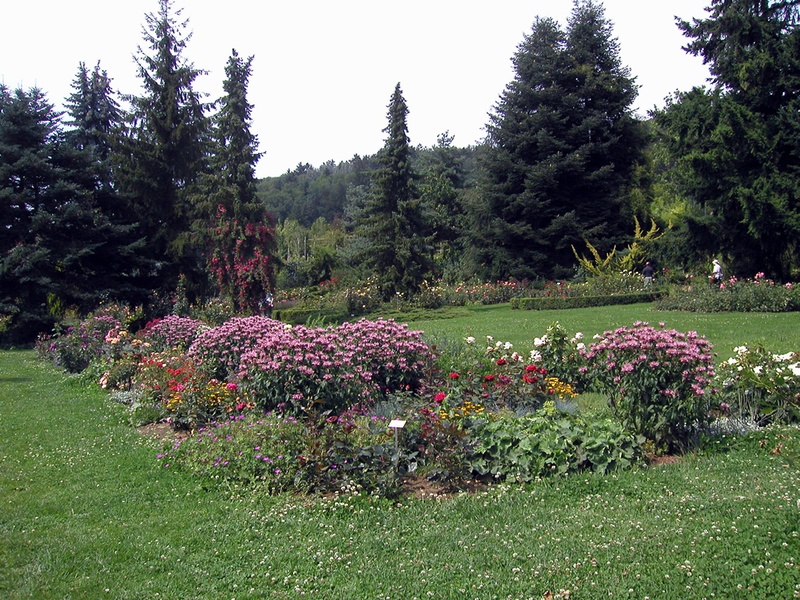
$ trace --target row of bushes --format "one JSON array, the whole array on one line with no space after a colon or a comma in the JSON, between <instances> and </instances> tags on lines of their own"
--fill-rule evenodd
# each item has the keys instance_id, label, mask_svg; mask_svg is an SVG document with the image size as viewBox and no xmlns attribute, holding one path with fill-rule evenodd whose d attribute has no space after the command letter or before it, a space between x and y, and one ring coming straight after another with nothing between
<instances>
[{"instance_id":1,"label":"row of bushes","mask_svg":"<svg viewBox=\"0 0 800 600\"><path fill-rule=\"evenodd\" d=\"M392 308L403 310L418 308L432 309L450 306L508 303L515 309L540 310L555 310L647 302L654 302L657 309L703 312L738 311L779 312L800 310L800 288L791 284L780 285L758 273L753 279L730 278L722 283L713 284L704 279L698 281L687 275L677 283L664 283L647 287L641 274L626 271L591 277L581 282L527 282L509 281L505 282L445 284L441 281L425 282L417 294L410 298L398 297L391 300ZM313 319L323 318L330 322L337 322L386 308L376 282L369 280L356 286L327 285L314 293L297 293L299 303L291 308L275 311L275 318L297 324Z\"/></svg>"},{"instance_id":2,"label":"row of bushes","mask_svg":"<svg viewBox=\"0 0 800 600\"><path fill-rule=\"evenodd\" d=\"M575 308L584 308L652 302L663 296L665 291L658 291L654 291L594 296L541 297L527 298L512 298L509 304L512 309L535 310L559 310Z\"/></svg>"},{"instance_id":3,"label":"row of bushes","mask_svg":"<svg viewBox=\"0 0 800 600\"><path fill-rule=\"evenodd\" d=\"M748 312L787 312L800 310L800 286L796 286L791 283L780 284L766 278L760 273L751 279L741 279L733 277L718 283L689 279L687 284L673 287L668 295L662 296L656 304L656 308L662 310L675 310L699 312L725 312L729 311Z\"/></svg>"}]
</instances>

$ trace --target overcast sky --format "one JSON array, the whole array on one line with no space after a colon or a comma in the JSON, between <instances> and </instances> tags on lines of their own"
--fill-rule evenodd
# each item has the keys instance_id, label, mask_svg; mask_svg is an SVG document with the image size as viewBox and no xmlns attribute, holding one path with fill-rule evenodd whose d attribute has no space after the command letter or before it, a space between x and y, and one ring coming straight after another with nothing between
<instances>
[{"instance_id":1,"label":"overcast sky","mask_svg":"<svg viewBox=\"0 0 800 600\"><path fill-rule=\"evenodd\" d=\"M225 65L234 47L241 57L255 56L247 98L254 107L252 127L265 154L257 166L258 177L279 175L301 163L319 164L376 153L384 144L388 101L398 81L409 108L408 127L412 145L434 146L438 135L449 130L456 146L467 146L483 140L488 114L513 76L511 57L537 17L552 17L565 27L573 0L406 0L400 3L381 0L174 0L193 35L183 55L197 68L209 71L195 86L212 100L220 97ZM91 69L98 61L111 78L116 92L140 93L133 56L143 43L144 15L158 11L158 0L63 0L5 1L0 12L0 79L9 89L39 87L59 109L70 88L81 60ZM705 17L710 0L605 0L603 4L620 44L622 61L636 78L641 90L634 108L642 114L655 106L663 106L667 94L705 84L709 72L700 59L686 54L681 48L687 41L675 25L675 16L688 20Z\"/></svg>"}]
</instances>

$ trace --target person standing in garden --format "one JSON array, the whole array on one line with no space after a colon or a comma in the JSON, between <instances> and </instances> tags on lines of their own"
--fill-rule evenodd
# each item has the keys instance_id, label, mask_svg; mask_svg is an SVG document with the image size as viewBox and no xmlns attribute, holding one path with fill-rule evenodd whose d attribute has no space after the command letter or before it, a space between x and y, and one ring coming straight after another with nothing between
<instances>
[{"instance_id":1,"label":"person standing in garden","mask_svg":"<svg viewBox=\"0 0 800 600\"><path fill-rule=\"evenodd\" d=\"M649 287L652 283L654 275L654 270L652 266L650 261L647 261L645 266L642 272L644 279L644 283L645 287Z\"/></svg>"},{"instance_id":2,"label":"person standing in garden","mask_svg":"<svg viewBox=\"0 0 800 600\"><path fill-rule=\"evenodd\" d=\"M722 282L723 276L723 272L721 264L718 259L715 258L712 262L712 272L711 279L712 283L718 284Z\"/></svg>"}]
</instances>

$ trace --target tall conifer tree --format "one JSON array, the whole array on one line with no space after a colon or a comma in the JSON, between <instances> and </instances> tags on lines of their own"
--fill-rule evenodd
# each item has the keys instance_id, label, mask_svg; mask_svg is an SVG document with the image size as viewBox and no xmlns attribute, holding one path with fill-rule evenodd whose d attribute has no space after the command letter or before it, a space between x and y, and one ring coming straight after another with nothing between
<instances>
[{"instance_id":1,"label":"tall conifer tree","mask_svg":"<svg viewBox=\"0 0 800 600\"><path fill-rule=\"evenodd\" d=\"M258 151L258 138L250 132L252 106L246 98L253 57L242 59L234 49L225 68L226 78L223 84L225 94L219 101L219 110L213 119L213 150L211 160L212 169L204 181L202 210L198 211L198 224L200 231L207 231L210 271L220 291L232 299L237 310L255 312L262 308L266 296L271 295L274 289L277 247L274 221L258 199L255 167L261 155Z\"/></svg>"},{"instance_id":2,"label":"tall conifer tree","mask_svg":"<svg viewBox=\"0 0 800 600\"><path fill-rule=\"evenodd\" d=\"M363 258L376 274L385 301L399 295L412 294L417 291L431 267L430 241L426 224L423 219L419 197L416 188L416 177L411 164L411 149L408 135L407 120L408 109L399 82L392 95L388 109L388 125L385 131L387 135L384 146L379 152L377 158L380 168L374 176L371 193L360 226L361 235L368 243Z\"/></svg>"},{"instance_id":3,"label":"tall conifer tree","mask_svg":"<svg viewBox=\"0 0 800 600\"><path fill-rule=\"evenodd\" d=\"M715 88L711 90L697 89L676 96L657 117L681 170L681 191L698 210L687 221L689 241L706 251L706 261L713 255L723 255L730 272L749 276L759 271L780 279L794 279L800 275L800 120L800 0L774 1L764 0L712 0L708 18L677 22L690 40L685 50L702 57L709 66Z\"/></svg>"},{"instance_id":4,"label":"tall conifer tree","mask_svg":"<svg viewBox=\"0 0 800 600\"><path fill-rule=\"evenodd\" d=\"M143 35L146 48L139 47L135 59L144 92L141 96L127 96L131 108L126 117L125 131L118 149L118 183L132 206L137 219L148 239L148 248L152 256L162 261L160 288L167 290L175 289L180 274L186 275L191 286L202 277L202 262L198 248L191 244L190 228L194 217L198 178L208 169L209 132L208 107L194 87L197 78L206 72L194 67L183 55L192 33L186 33L187 21L179 21L182 10L174 10L172 0L160 0L158 13L147 13Z\"/></svg>"},{"instance_id":5,"label":"tall conifer tree","mask_svg":"<svg viewBox=\"0 0 800 600\"><path fill-rule=\"evenodd\" d=\"M637 91L628 70L621 65L618 46L601 6L589 0L576 0L566 33L551 19L536 19L530 34L525 37L513 59L515 78L506 87L490 117L488 143L483 165L487 176L480 200L471 204L471 256L475 271L485 277L561 278L573 274L574 256L571 248L587 240L600 249L622 242L631 225L626 195L631 173L645 143L630 108Z\"/></svg>"},{"instance_id":6,"label":"tall conifer tree","mask_svg":"<svg viewBox=\"0 0 800 600\"><path fill-rule=\"evenodd\" d=\"M88 312L102 300L117 299L136 301L133 271L139 268L136 241L129 238L130 227L113 223L103 211L99 201L105 192L99 182L94 154L85 148L73 145L61 127L61 114L55 111L42 92L34 89L27 92L18 89L12 96L4 92L0 117L0 204L4 209L2 215L2 257L0 261L0 294L3 312L14 315L12 326L16 339L24 339L46 330L69 309Z\"/></svg>"}]
</instances>

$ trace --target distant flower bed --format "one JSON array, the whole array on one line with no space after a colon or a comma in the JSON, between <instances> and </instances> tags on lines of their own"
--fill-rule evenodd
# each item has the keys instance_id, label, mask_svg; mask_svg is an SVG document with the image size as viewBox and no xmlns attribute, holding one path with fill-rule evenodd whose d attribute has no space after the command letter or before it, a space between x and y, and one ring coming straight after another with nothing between
<instances>
[{"instance_id":1,"label":"distant flower bed","mask_svg":"<svg viewBox=\"0 0 800 600\"><path fill-rule=\"evenodd\" d=\"M662 297L654 306L661 310L676 310L700 312L721 312L728 311L751 312L786 312L800 310L800 286L789 283L781 284L764 277L763 273L758 273L751 279L741 279L732 277L720 283L700 280L696 278L687 279L686 285L674 287L667 296Z\"/></svg>"}]
</instances>

